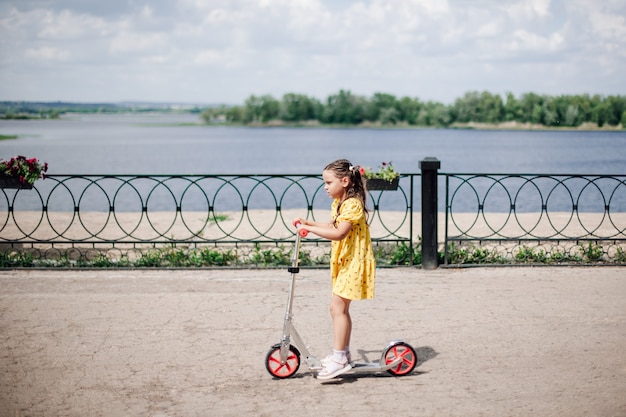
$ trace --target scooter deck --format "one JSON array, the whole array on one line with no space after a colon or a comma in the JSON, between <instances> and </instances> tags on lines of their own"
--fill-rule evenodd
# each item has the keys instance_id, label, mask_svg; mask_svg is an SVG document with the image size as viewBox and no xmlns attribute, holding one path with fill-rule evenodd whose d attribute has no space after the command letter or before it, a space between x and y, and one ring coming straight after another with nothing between
<instances>
[{"instance_id":1,"label":"scooter deck","mask_svg":"<svg viewBox=\"0 0 626 417\"><path fill-rule=\"evenodd\" d=\"M361 362L354 362L351 369L341 375L357 374L364 373L371 373L384 372L400 364L404 360L400 357L386 365L382 365L378 362L365 363ZM321 365L319 368L311 370L318 371L321 369Z\"/></svg>"},{"instance_id":2,"label":"scooter deck","mask_svg":"<svg viewBox=\"0 0 626 417\"><path fill-rule=\"evenodd\" d=\"M398 365L402 362L403 358L399 357L393 361L388 364L383 365L379 362L369 363L363 363L355 362L352 367L350 371L346 372L347 374L352 373L363 373L384 372Z\"/></svg>"}]
</instances>

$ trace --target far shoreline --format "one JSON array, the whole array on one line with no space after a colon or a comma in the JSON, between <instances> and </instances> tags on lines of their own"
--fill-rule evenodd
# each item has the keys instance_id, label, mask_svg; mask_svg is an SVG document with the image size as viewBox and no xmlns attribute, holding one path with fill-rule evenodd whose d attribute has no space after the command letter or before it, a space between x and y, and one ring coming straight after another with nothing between
<instances>
[{"instance_id":1,"label":"far shoreline","mask_svg":"<svg viewBox=\"0 0 626 417\"><path fill-rule=\"evenodd\" d=\"M347 129L403 129L438 130L445 129L468 130L522 131L587 131L618 132L626 130L621 124L613 126L606 124L600 127L596 123L586 122L578 126L548 126L540 124L524 123L513 121L497 123L490 123L472 122L462 123L456 122L446 126L413 125L403 122L393 124L377 122L365 122L358 124L321 123L317 120L312 120L292 123L279 120L271 120L267 122L240 123L212 122L205 123L198 115L198 122L166 123L141 123L145 126L182 127L194 126L202 127L274 128ZM86 113L78 112L67 112L55 117L42 117L20 114L12 116L0 116L0 120L31 121L75 120L75 116L84 114L121 115L172 114L172 113L193 115L197 113L180 111L162 111L157 110L136 112L132 111L120 112L90 112ZM0 139L16 139L15 135L9 134Z\"/></svg>"},{"instance_id":2,"label":"far shoreline","mask_svg":"<svg viewBox=\"0 0 626 417\"><path fill-rule=\"evenodd\" d=\"M195 123L149 123L145 126L152 126L156 125L169 126L225 127L254 128L331 129L376 129L385 130L403 129L408 130L412 129L419 130L443 130L447 129L458 130L485 130L508 131L585 131L620 132L626 130L621 124L616 126L606 125L600 127L595 123L586 122L576 127L555 127L538 124L514 122L505 122L493 124L487 123L470 122L466 123L454 123L448 126L438 126L412 125L405 122L393 124L385 124L378 122L365 122L358 124L325 124L315 120L303 122L291 123L278 120L273 120L265 123L258 122L245 124L235 123L205 123L201 122Z\"/></svg>"},{"instance_id":3,"label":"far shoreline","mask_svg":"<svg viewBox=\"0 0 626 417\"><path fill-rule=\"evenodd\" d=\"M607 125L599 127L594 123L584 123L576 127L555 127L537 124L513 122L506 122L495 124L471 122L467 123L454 123L449 126L428 126L412 125L405 123L391 124L387 124L367 122L355 125L353 124L323 124L315 121L302 123L289 123L276 120L265 123L235 124L217 123L198 123L198 126L217 127L239 127L262 128L315 128L338 129L409 129L432 130L443 130L447 129L460 130L487 130L510 131L602 131L611 132L615 131L620 132L625 130L622 125L612 126ZM187 123L186 125L194 125Z\"/></svg>"}]
</instances>

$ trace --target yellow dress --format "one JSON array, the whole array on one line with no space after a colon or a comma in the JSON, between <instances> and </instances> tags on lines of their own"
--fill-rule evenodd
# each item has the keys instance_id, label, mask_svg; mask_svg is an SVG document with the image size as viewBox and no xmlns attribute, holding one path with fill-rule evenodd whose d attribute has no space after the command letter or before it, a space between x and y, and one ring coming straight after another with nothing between
<instances>
[{"instance_id":1,"label":"yellow dress","mask_svg":"<svg viewBox=\"0 0 626 417\"><path fill-rule=\"evenodd\" d=\"M330 263L333 294L352 300L369 299L374 298L375 276L376 267L366 215L361 202L355 198L350 198L342 202L339 213L337 213L338 199L333 201L331 217L336 224L346 221L352 223L352 229L345 238L340 241L332 241L331 248L331 258Z\"/></svg>"}]
</instances>

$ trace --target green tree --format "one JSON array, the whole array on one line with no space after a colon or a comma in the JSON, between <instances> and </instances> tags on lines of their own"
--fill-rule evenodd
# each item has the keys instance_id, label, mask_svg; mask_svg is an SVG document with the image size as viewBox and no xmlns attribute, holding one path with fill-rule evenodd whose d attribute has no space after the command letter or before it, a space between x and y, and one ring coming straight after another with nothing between
<instances>
[{"instance_id":1,"label":"green tree","mask_svg":"<svg viewBox=\"0 0 626 417\"><path fill-rule=\"evenodd\" d=\"M480 94L476 91L472 91L470 92L466 92L463 97L456 99L451 110L451 114L455 122L463 123L474 122L481 122L480 107Z\"/></svg>"},{"instance_id":2,"label":"green tree","mask_svg":"<svg viewBox=\"0 0 626 417\"><path fill-rule=\"evenodd\" d=\"M417 120L417 125L424 126L446 127L450 124L452 120L450 108L441 103L431 101L427 101L420 111Z\"/></svg>"},{"instance_id":3,"label":"green tree","mask_svg":"<svg viewBox=\"0 0 626 417\"><path fill-rule=\"evenodd\" d=\"M280 107L280 103L270 95L264 95L259 97L252 95L245 102L245 122L261 122L265 123L278 118Z\"/></svg>"},{"instance_id":4,"label":"green tree","mask_svg":"<svg viewBox=\"0 0 626 417\"><path fill-rule=\"evenodd\" d=\"M214 122L218 117L220 113L220 109L218 108L213 107L205 109L200 113L200 117L206 125L207 124ZM225 111L225 106L221 106L221 108Z\"/></svg>"},{"instance_id":5,"label":"green tree","mask_svg":"<svg viewBox=\"0 0 626 417\"><path fill-rule=\"evenodd\" d=\"M399 113L397 109L393 107L386 107L388 108L383 108L380 113L379 120L383 125L394 124L396 124L399 120Z\"/></svg>"},{"instance_id":6,"label":"green tree","mask_svg":"<svg viewBox=\"0 0 626 417\"><path fill-rule=\"evenodd\" d=\"M559 116L553 99L548 97L544 100L542 108L542 117L540 123L541 123L547 126L559 126L560 124Z\"/></svg>"},{"instance_id":7,"label":"green tree","mask_svg":"<svg viewBox=\"0 0 626 417\"><path fill-rule=\"evenodd\" d=\"M290 122L318 119L321 123L342 124L357 124L367 121L379 121L384 124L394 124L400 122L423 126L448 126L453 122L466 123L470 122L497 123L504 121L513 121L551 126L564 126L575 127L588 122L595 123L599 126L625 124L626 96L574 95L551 96L526 93L517 98L511 93L507 93L505 101L498 95L487 92L467 92L450 106L431 101L424 103L415 98L402 97L399 101L394 95L378 92L369 99L341 89L337 94L330 95L325 102L300 94L286 93L280 102L269 95L248 97L244 106L221 106L202 110L201 117L207 123L223 122L234 123L264 123L278 118ZM10 103L0 109L8 117L18 117L27 111ZM54 110L30 110L40 111L41 117L54 117Z\"/></svg>"},{"instance_id":8,"label":"green tree","mask_svg":"<svg viewBox=\"0 0 626 417\"><path fill-rule=\"evenodd\" d=\"M612 126L616 126L620 124L623 112L626 110L626 97L614 96L608 96L605 100L606 105L607 109L607 118L606 123Z\"/></svg>"},{"instance_id":9,"label":"green tree","mask_svg":"<svg viewBox=\"0 0 626 417\"><path fill-rule=\"evenodd\" d=\"M505 110L503 101L500 95L494 94L485 91L480 94L479 113L482 121L486 123L499 123L504 120Z\"/></svg>"},{"instance_id":10,"label":"green tree","mask_svg":"<svg viewBox=\"0 0 626 417\"><path fill-rule=\"evenodd\" d=\"M586 95L577 95L569 97L571 104L575 106L578 110L579 114L578 119L578 124L581 124L585 122L590 122L592 119L592 112L593 104L589 95L585 94Z\"/></svg>"},{"instance_id":11,"label":"green tree","mask_svg":"<svg viewBox=\"0 0 626 417\"><path fill-rule=\"evenodd\" d=\"M366 116L367 120L374 121L381 121L381 116L384 111L385 114L385 118L389 118L389 115L395 115L396 120L393 123L397 122L398 113L398 101L394 95L379 92L373 95L369 102L368 111Z\"/></svg>"},{"instance_id":12,"label":"green tree","mask_svg":"<svg viewBox=\"0 0 626 417\"><path fill-rule=\"evenodd\" d=\"M551 97L547 100L550 104L550 111L556 114L555 118L555 122L552 126L575 126L571 123L576 123L577 110L575 107L570 109L571 103L571 99L567 96L560 95L562 96Z\"/></svg>"},{"instance_id":13,"label":"green tree","mask_svg":"<svg viewBox=\"0 0 626 417\"><path fill-rule=\"evenodd\" d=\"M221 106L205 109L199 114L205 124L216 123L244 123L244 109L240 106L235 106L219 105Z\"/></svg>"},{"instance_id":14,"label":"green tree","mask_svg":"<svg viewBox=\"0 0 626 417\"><path fill-rule=\"evenodd\" d=\"M605 101L598 97L598 102L594 107L592 113L592 121L598 125L598 127L601 127L609 121L611 116L611 109L609 104Z\"/></svg>"},{"instance_id":15,"label":"green tree","mask_svg":"<svg viewBox=\"0 0 626 417\"><path fill-rule=\"evenodd\" d=\"M564 125L569 126L576 126L580 125L579 118L579 111L577 106L570 104L567 108L563 119L564 121Z\"/></svg>"},{"instance_id":16,"label":"green tree","mask_svg":"<svg viewBox=\"0 0 626 417\"><path fill-rule=\"evenodd\" d=\"M480 93L476 91L468 92L461 98L457 99L450 110L450 114L454 121L462 123L474 122L489 123L498 123L504 120L505 114L505 108L501 97L490 93L486 91Z\"/></svg>"},{"instance_id":17,"label":"green tree","mask_svg":"<svg viewBox=\"0 0 626 417\"><path fill-rule=\"evenodd\" d=\"M346 124L358 124L363 122L366 118L367 104L367 99L361 96L355 96L349 91L342 90L337 94L329 96L320 121L325 123Z\"/></svg>"},{"instance_id":18,"label":"green tree","mask_svg":"<svg viewBox=\"0 0 626 417\"><path fill-rule=\"evenodd\" d=\"M225 111L225 117L228 122L233 123L245 123L245 109L241 106L232 106Z\"/></svg>"},{"instance_id":19,"label":"green tree","mask_svg":"<svg viewBox=\"0 0 626 417\"><path fill-rule=\"evenodd\" d=\"M504 121L519 121L521 122L524 118L524 114L522 106L520 101L515 97L513 93L508 92L506 96L506 100L504 104Z\"/></svg>"},{"instance_id":20,"label":"green tree","mask_svg":"<svg viewBox=\"0 0 626 417\"><path fill-rule=\"evenodd\" d=\"M529 121L534 124L543 124L544 122L544 106L538 103L533 106Z\"/></svg>"},{"instance_id":21,"label":"green tree","mask_svg":"<svg viewBox=\"0 0 626 417\"><path fill-rule=\"evenodd\" d=\"M449 107L441 103L433 103L430 109L431 115L432 113L431 119L433 122L434 126L441 127L446 127L450 125L452 119L450 113Z\"/></svg>"},{"instance_id":22,"label":"green tree","mask_svg":"<svg viewBox=\"0 0 626 417\"><path fill-rule=\"evenodd\" d=\"M522 112L521 114L522 118L520 122L526 123L528 122L538 124L542 123L543 117L543 97L538 95L534 93L526 93L521 96L520 100L520 104Z\"/></svg>"},{"instance_id":23,"label":"green tree","mask_svg":"<svg viewBox=\"0 0 626 417\"><path fill-rule=\"evenodd\" d=\"M312 120L318 118L319 112L321 105L318 100L306 96L301 94L289 93L284 95L280 104L279 119L292 122Z\"/></svg>"},{"instance_id":24,"label":"green tree","mask_svg":"<svg viewBox=\"0 0 626 417\"><path fill-rule=\"evenodd\" d=\"M405 96L400 99L398 103L399 121L405 121L411 125L416 125L420 110L422 105L418 99L414 99Z\"/></svg>"}]
</instances>

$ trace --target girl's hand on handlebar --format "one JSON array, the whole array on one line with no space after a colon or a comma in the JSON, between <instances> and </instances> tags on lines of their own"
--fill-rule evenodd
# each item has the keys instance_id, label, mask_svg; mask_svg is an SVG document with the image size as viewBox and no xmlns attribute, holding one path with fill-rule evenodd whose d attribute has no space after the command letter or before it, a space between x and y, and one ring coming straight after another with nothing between
<instances>
[{"instance_id":1,"label":"girl's hand on handlebar","mask_svg":"<svg viewBox=\"0 0 626 417\"><path fill-rule=\"evenodd\" d=\"M299 217L293 219L292 223L294 227L298 227L298 225L304 225L306 224L305 220Z\"/></svg>"},{"instance_id":2,"label":"girl's hand on handlebar","mask_svg":"<svg viewBox=\"0 0 626 417\"><path fill-rule=\"evenodd\" d=\"M309 231L305 228L302 219L298 218L294 220L293 223L297 230L299 235L302 237L306 237L307 236Z\"/></svg>"}]
</instances>

